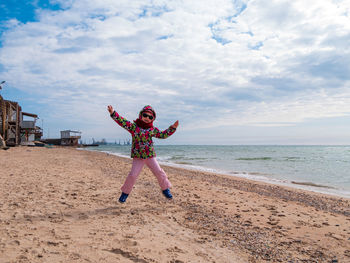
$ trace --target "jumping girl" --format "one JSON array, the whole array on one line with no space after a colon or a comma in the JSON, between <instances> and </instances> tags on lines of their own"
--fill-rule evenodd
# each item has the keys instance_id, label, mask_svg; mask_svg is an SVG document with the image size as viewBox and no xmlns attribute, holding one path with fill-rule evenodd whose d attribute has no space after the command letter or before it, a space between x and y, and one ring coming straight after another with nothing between
<instances>
[{"instance_id":1,"label":"jumping girl","mask_svg":"<svg viewBox=\"0 0 350 263\"><path fill-rule=\"evenodd\" d=\"M138 119L132 123L121 116L115 111L110 104L107 108L113 120L129 132L132 136L132 141L131 158L133 158L132 166L131 170L126 179L123 186L121 187L122 193L119 199L119 202L124 203L131 191L144 165L146 164L156 177L165 197L172 200L172 195L170 191L171 184L163 170L159 165L156 159L156 154L153 145L152 137L163 139L167 138L173 134L178 126L179 122L177 121L167 129L161 132L157 127L153 127L153 122L156 118L156 114L152 107L148 105L146 106L140 111Z\"/></svg>"}]
</instances>

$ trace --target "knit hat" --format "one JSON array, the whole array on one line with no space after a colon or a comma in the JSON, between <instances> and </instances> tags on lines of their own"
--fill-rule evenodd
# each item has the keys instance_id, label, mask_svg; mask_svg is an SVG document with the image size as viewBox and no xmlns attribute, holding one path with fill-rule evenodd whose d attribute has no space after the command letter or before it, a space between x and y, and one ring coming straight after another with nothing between
<instances>
[{"instance_id":1,"label":"knit hat","mask_svg":"<svg viewBox=\"0 0 350 263\"><path fill-rule=\"evenodd\" d=\"M147 112L151 113L154 117L155 120L156 118L156 113L153 108L149 105L145 105L147 106L144 106L142 110L140 111L139 115L139 119L142 119L142 116L141 116L143 112Z\"/></svg>"}]
</instances>

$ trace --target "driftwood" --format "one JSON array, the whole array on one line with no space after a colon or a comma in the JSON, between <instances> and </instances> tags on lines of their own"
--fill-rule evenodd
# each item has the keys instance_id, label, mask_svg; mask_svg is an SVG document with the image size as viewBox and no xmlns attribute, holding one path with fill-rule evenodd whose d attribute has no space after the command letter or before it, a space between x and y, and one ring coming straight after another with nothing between
<instances>
[{"instance_id":1,"label":"driftwood","mask_svg":"<svg viewBox=\"0 0 350 263\"><path fill-rule=\"evenodd\" d=\"M10 148L6 146L6 144L1 135L0 136L0 149L3 149L6 150Z\"/></svg>"}]
</instances>

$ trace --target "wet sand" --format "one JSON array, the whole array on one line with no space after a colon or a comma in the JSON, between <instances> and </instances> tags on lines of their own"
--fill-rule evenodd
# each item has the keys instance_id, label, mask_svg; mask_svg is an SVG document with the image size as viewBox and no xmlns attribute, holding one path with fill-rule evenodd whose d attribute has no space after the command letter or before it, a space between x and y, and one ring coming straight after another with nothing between
<instances>
[{"instance_id":1,"label":"wet sand","mask_svg":"<svg viewBox=\"0 0 350 263\"><path fill-rule=\"evenodd\" d=\"M146 167L142 171L133 191L125 204L118 204L120 188L131 167L131 160L97 152L79 151L73 148L16 147L0 153L0 262L220 262L333 262L350 262L350 199L340 198L222 175L162 166L173 185L174 200L165 200L160 191L156 179Z\"/></svg>"}]
</instances>

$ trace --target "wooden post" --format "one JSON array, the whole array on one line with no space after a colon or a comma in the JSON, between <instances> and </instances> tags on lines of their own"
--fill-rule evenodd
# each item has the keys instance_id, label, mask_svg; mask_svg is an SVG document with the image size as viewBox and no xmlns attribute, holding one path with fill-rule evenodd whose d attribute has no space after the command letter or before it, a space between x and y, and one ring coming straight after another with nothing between
<instances>
[{"instance_id":1,"label":"wooden post","mask_svg":"<svg viewBox=\"0 0 350 263\"><path fill-rule=\"evenodd\" d=\"M0 112L1 116L0 114L1 126L0 135L4 136L4 123L5 125L4 117L5 119L4 115L5 117L4 112L4 107L5 109L4 101L1 96L0 99Z\"/></svg>"},{"instance_id":2,"label":"wooden post","mask_svg":"<svg viewBox=\"0 0 350 263\"><path fill-rule=\"evenodd\" d=\"M6 111L6 103L7 102L3 101L2 106L2 132L3 140L6 141L7 136L6 131L7 133L6 120L7 116Z\"/></svg>"},{"instance_id":3,"label":"wooden post","mask_svg":"<svg viewBox=\"0 0 350 263\"><path fill-rule=\"evenodd\" d=\"M20 144L20 108L17 102L16 104L16 135L15 144L18 145Z\"/></svg>"}]
</instances>

